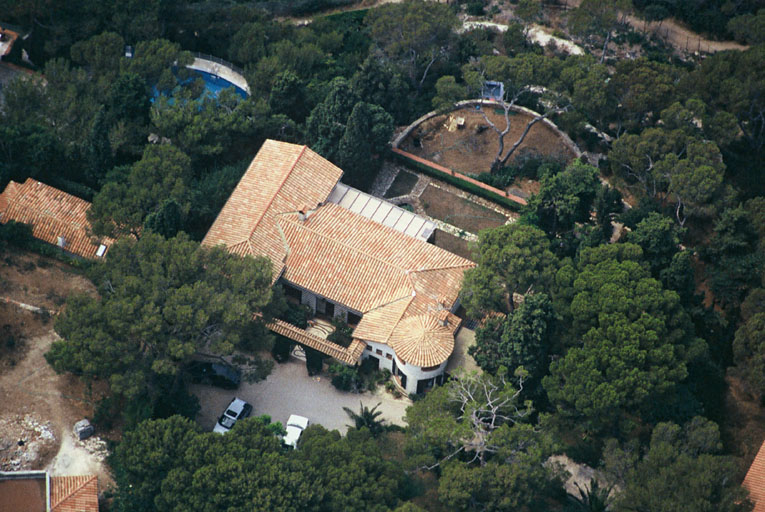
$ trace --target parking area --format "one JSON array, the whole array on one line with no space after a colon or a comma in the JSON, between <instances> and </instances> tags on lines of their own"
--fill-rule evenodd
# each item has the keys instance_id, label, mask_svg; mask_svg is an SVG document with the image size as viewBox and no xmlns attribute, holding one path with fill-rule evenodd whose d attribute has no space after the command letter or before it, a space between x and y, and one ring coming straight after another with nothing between
<instances>
[{"instance_id":1,"label":"parking area","mask_svg":"<svg viewBox=\"0 0 765 512\"><path fill-rule=\"evenodd\" d=\"M378 410L383 412L381 417L389 424L405 425L403 419L406 409L412 402L407 398L394 399L381 385L375 393L354 394L339 391L333 387L328 376L320 376L308 377L304 362L292 357L287 363L275 364L273 371L266 380L251 384L243 382L238 390L233 391L200 385L192 385L191 390L199 397L201 408L197 420L203 429L211 431L219 415L234 396L241 398L253 405L253 416L266 414L270 416L274 422L285 424L291 413L307 417L311 422L320 424L329 430L337 430L342 434L346 433L350 419L342 407L347 407L358 413L360 406L359 401L365 406L371 408L381 403Z\"/></svg>"}]
</instances>

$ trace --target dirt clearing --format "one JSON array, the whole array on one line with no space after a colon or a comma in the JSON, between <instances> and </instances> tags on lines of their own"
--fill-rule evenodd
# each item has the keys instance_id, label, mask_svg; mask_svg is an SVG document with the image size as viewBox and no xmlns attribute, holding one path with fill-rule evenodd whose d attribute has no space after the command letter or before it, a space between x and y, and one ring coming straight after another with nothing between
<instances>
[{"instance_id":1,"label":"dirt clearing","mask_svg":"<svg viewBox=\"0 0 765 512\"><path fill-rule=\"evenodd\" d=\"M420 203L425 212L429 217L436 218L467 232L476 234L481 230L500 226L508 222L508 217L468 199L456 196L448 191L436 186L430 183L419 197Z\"/></svg>"},{"instance_id":2,"label":"dirt clearing","mask_svg":"<svg viewBox=\"0 0 765 512\"><path fill-rule=\"evenodd\" d=\"M437 116L422 123L401 143L401 149L464 174L477 174L489 172L499 147L498 136L486 121L480 111L471 107L458 110L451 113ZM544 123L537 123L530 130L523 143L511 158L511 162L517 158L530 155L551 157L568 161L575 157L572 151L566 146L557 133ZM510 120L511 129L504 139L506 150L510 148L519 138L532 117L524 112L510 112ZM486 104L484 111L492 122L501 130L506 126L502 110ZM465 118L464 127L450 132L445 126L450 116Z\"/></svg>"},{"instance_id":3,"label":"dirt clearing","mask_svg":"<svg viewBox=\"0 0 765 512\"><path fill-rule=\"evenodd\" d=\"M48 312L38 313L19 307L16 303L26 304L54 312L59 310L71 293L96 293L90 281L63 263L34 254L11 251L0 256L0 293L9 303L0 303L0 413L0 468L4 470L47 469L55 476L62 475L97 474L102 488L110 484L112 480L103 462L106 454L106 444L96 437L80 442L73 437L72 428L76 421L93 415L93 403L96 398L77 377L69 374L57 375L44 358L52 343L59 339L53 330L54 319Z\"/></svg>"}]
</instances>

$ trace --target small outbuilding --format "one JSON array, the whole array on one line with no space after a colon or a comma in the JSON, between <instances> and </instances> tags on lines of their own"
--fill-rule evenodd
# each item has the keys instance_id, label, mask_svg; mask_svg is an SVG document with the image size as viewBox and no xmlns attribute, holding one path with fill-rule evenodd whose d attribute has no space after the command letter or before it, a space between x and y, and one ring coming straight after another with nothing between
<instances>
[{"instance_id":1,"label":"small outbuilding","mask_svg":"<svg viewBox=\"0 0 765 512\"><path fill-rule=\"evenodd\" d=\"M23 184L11 181L0 195L0 224L5 224L11 221L32 225L32 234L35 238L56 246L69 253L83 258L94 259L103 257L114 240L110 238L99 239L92 236L87 214L91 203L31 178L28 178Z\"/></svg>"}]
</instances>

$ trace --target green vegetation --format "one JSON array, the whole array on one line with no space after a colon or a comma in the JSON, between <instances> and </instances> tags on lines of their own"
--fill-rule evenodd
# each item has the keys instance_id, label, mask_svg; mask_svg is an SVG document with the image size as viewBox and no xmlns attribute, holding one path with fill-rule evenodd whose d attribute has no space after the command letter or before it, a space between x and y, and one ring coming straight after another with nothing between
<instances>
[{"instance_id":1,"label":"green vegetation","mask_svg":"<svg viewBox=\"0 0 765 512\"><path fill-rule=\"evenodd\" d=\"M149 417L168 415L177 412L192 416L195 412L194 402L185 391L183 366L197 351L206 350L227 354L236 348L250 350L268 346L269 337L264 329L252 321L252 312L266 312L274 306L270 286L270 265L265 259L241 258L229 254L221 248L205 249L183 235L167 240L156 234L145 234L138 240L124 239L111 247L108 259L90 268L90 277L99 288L100 298L77 296L68 301L66 311L57 319L55 328L63 339L54 343L45 357L57 372L73 372L87 379L102 379L109 383L116 412L127 405L126 414L133 423Z\"/></svg>"},{"instance_id":2,"label":"green vegetation","mask_svg":"<svg viewBox=\"0 0 765 512\"><path fill-rule=\"evenodd\" d=\"M4 84L0 123L0 185L32 177L93 202L90 217L97 234L125 235L102 262L80 264L97 286L100 295L71 297L54 325L61 337L46 356L56 370L107 383L109 394L97 407L96 422L122 426L124 436L112 460L117 485L113 510L481 510L748 511L735 454L745 453L725 408L727 381L739 385L758 404L765 395L765 178L765 48L757 2L709 0L694 2L584 0L560 29L587 39L593 54L561 56L526 41L528 22L545 18L538 1L511 2L517 16L504 35L484 28L457 33L459 7L416 0L315 18L307 26L274 18L351 4L348 0L257 1L47 2L0 0L4 20L24 26L31 35L16 42L10 61L39 71ZM311 425L296 451L284 451L277 437L282 428L263 417L242 421L225 437L200 432L190 420L198 406L187 390L183 366L197 351L269 350L272 338L252 312L305 326L306 309L286 306L281 292L270 287L270 266L263 259L239 258L198 245L263 140L269 137L308 145L344 169L347 182L365 188L387 157L521 213L518 222L482 231L472 249L477 266L465 273L461 300L470 317L482 320L471 352L484 373L459 375L412 403L402 432L383 428L377 408L346 411L353 426L345 437ZM500 81L516 103L542 112L565 105L552 119L581 146L601 158L565 164L519 155L518 163L480 178L500 189L525 176L540 183L526 206L385 150L394 128L477 92L484 79ZM751 47L684 61L640 34L623 31L623 15L629 10L659 24L671 16L718 37L733 36ZM202 98L200 85L185 68L194 50L225 58L242 68L252 94L246 99L225 91L215 100ZM567 498L558 468L543 462L560 452L596 468L602 484ZM368 389L381 378L373 372L330 364L333 382L342 389ZM61 254L32 240L25 226L0 226L0 251L8 244ZM308 373L321 373L325 357L306 347ZM272 350L277 361L287 358L293 342L277 336ZM625 43L642 45L637 58L622 58ZM349 344L350 331L338 326L333 340ZM485 2L459 2L470 12L484 11ZM125 45L134 46L134 58L124 58ZM20 59L25 49L34 65Z\"/></svg>"}]
</instances>

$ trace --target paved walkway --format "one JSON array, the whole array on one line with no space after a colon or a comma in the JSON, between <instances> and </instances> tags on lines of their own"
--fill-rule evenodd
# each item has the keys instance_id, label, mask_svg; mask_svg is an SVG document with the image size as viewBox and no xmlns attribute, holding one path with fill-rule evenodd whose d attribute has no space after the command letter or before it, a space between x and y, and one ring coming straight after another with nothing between
<instances>
[{"instance_id":1,"label":"paved walkway","mask_svg":"<svg viewBox=\"0 0 765 512\"><path fill-rule=\"evenodd\" d=\"M370 409L381 402L378 410L383 412L382 418L389 424L405 425L403 419L406 409L412 402L406 398L395 399L380 386L375 394L369 393L357 394L341 392L334 388L327 376L308 377L306 370L305 363L292 357L287 363L281 364L276 363L272 372L266 380L253 384L243 383L238 390L232 391L206 386L194 385L190 388L200 399L201 409L197 419L204 430L212 430L216 420L234 395L252 404L254 408L253 415L270 415L273 421L285 424L290 414L297 414L307 417L313 423L319 423L329 430L337 430L344 434L350 419L342 408L347 407L358 413L360 407L359 400Z\"/></svg>"}]
</instances>

